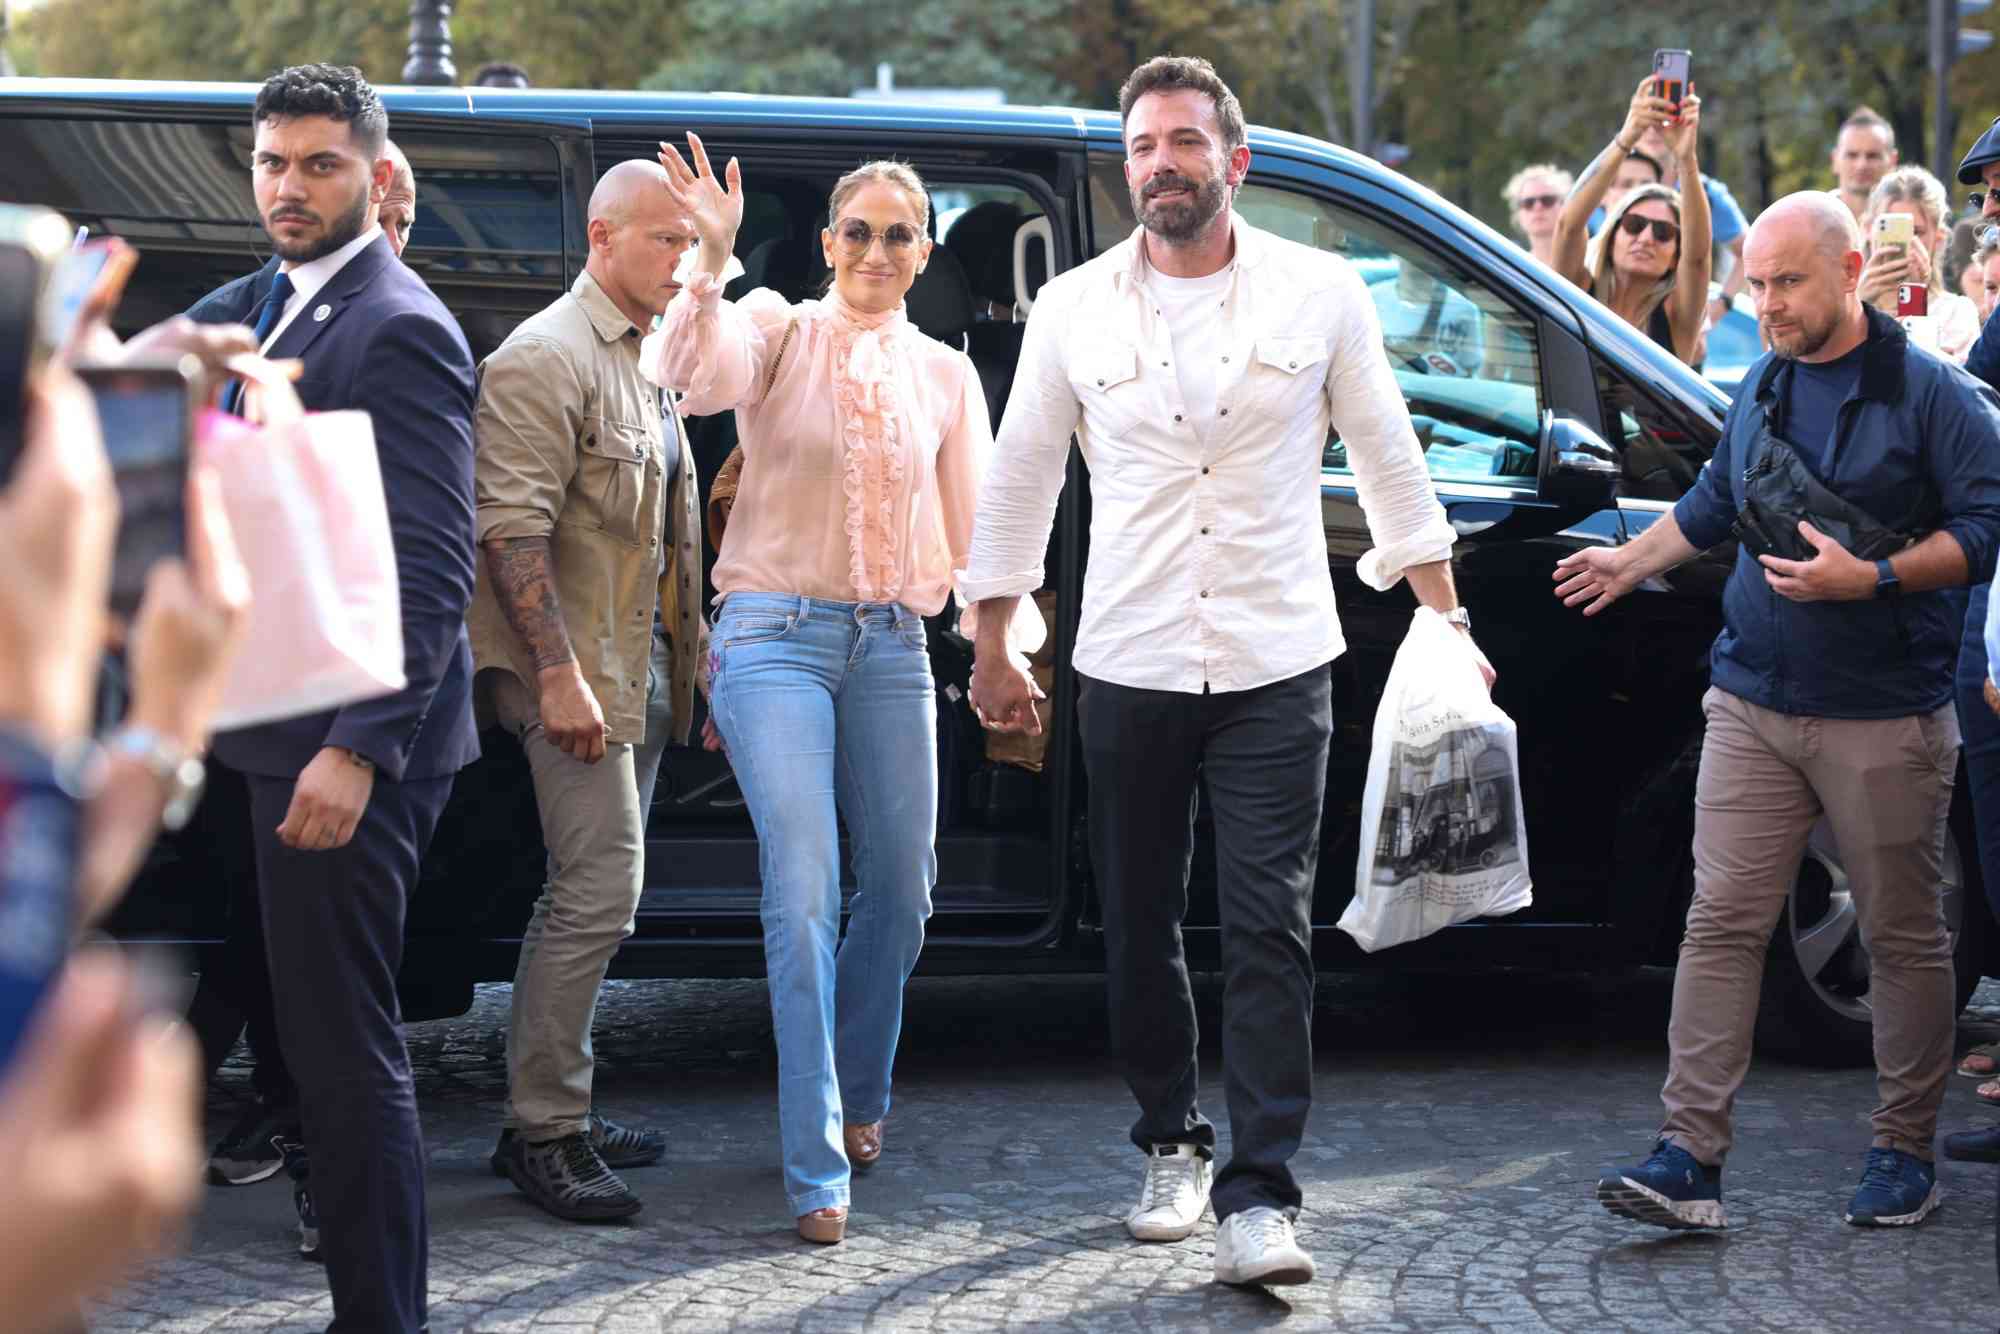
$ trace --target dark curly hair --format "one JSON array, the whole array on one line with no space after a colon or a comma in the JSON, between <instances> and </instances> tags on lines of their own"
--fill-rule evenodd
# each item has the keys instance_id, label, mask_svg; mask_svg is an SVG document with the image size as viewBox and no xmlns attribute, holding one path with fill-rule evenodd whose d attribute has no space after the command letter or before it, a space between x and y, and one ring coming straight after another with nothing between
<instances>
[{"instance_id":1,"label":"dark curly hair","mask_svg":"<svg viewBox=\"0 0 2000 1334\"><path fill-rule=\"evenodd\" d=\"M353 142L371 158L381 156L388 133L388 116L374 89L356 67L325 64L306 64L286 68L266 80L256 98L253 114L253 128L268 120L301 117L323 117L348 124Z\"/></svg>"},{"instance_id":2,"label":"dark curly hair","mask_svg":"<svg viewBox=\"0 0 2000 1334\"><path fill-rule=\"evenodd\" d=\"M1225 152L1231 152L1248 142L1241 103L1208 60L1197 57L1160 55L1137 67L1126 80L1119 93L1119 108L1122 127L1137 100L1148 93L1191 90L1208 96L1214 104Z\"/></svg>"}]
</instances>

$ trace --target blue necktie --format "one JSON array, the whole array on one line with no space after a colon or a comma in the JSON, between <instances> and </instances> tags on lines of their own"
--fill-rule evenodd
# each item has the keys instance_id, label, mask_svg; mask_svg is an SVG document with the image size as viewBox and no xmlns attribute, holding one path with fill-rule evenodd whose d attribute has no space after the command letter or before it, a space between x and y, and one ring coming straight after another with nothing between
<instances>
[{"instance_id":1,"label":"blue necktie","mask_svg":"<svg viewBox=\"0 0 2000 1334\"><path fill-rule=\"evenodd\" d=\"M294 285L288 274L281 271L275 275L271 287L258 309L253 331L256 342L261 347L281 319L285 308L294 291ZM222 401L222 410L239 416L245 383L240 380L231 382L225 391Z\"/></svg>"}]
</instances>

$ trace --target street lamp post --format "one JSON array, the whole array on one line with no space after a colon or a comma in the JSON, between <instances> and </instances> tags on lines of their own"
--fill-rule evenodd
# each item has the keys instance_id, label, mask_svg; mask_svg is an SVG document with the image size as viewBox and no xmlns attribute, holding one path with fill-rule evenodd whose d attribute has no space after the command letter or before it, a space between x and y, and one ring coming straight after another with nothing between
<instances>
[{"instance_id":1,"label":"street lamp post","mask_svg":"<svg viewBox=\"0 0 2000 1334\"><path fill-rule=\"evenodd\" d=\"M411 22L408 58L402 72L404 83L419 85L454 85L457 81L457 72L452 60L449 20L452 8L451 0L411 0L410 11Z\"/></svg>"}]
</instances>

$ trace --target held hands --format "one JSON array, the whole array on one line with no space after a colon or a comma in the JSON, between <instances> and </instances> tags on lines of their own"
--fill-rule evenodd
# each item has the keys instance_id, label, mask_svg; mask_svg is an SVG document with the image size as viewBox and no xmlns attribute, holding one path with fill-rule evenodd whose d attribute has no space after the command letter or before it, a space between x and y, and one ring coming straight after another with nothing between
<instances>
[{"instance_id":1,"label":"held hands","mask_svg":"<svg viewBox=\"0 0 2000 1334\"><path fill-rule=\"evenodd\" d=\"M282 844L299 851L325 851L345 846L350 840L372 794L373 766L357 762L350 752L340 747L323 747L300 774L286 816L276 832Z\"/></svg>"},{"instance_id":2,"label":"held hands","mask_svg":"<svg viewBox=\"0 0 2000 1334\"><path fill-rule=\"evenodd\" d=\"M1044 728L1035 703L1046 699L1046 695L1033 679L1023 658L1010 651L976 653L970 689L970 703L983 728L991 731L1040 735Z\"/></svg>"},{"instance_id":3,"label":"held hands","mask_svg":"<svg viewBox=\"0 0 2000 1334\"><path fill-rule=\"evenodd\" d=\"M1594 616L1631 591L1635 585L1627 572L1623 549L1609 547L1589 547L1561 559L1552 573L1556 583L1555 594L1568 607L1582 606L1584 616Z\"/></svg>"},{"instance_id":4,"label":"held hands","mask_svg":"<svg viewBox=\"0 0 2000 1334\"><path fill-rule=\"evenodd\" d=\"M541 669L538 675L539 711L541 724L549 741L566 754L586 764L596 764L607 752L606 727L601 709L576 662L572 660Z\"/></svg>"},{"instance_id":5,"label":"held hands","mask_svg":"<svg viewBox=\"0 0 2000 1334\"><path fill-rule=\"evenodd\" d=\"M1792 561L1769 555L1760 556L1768 586L1780 595L1797 602L1862 600L1874 597L1877 578L1875 564L1853 556L1835 540L1820 532L1809 523L1802 521L1798 525L1799 532L1816 550L1817 554L1809 561Z\"/></svg>"},{"instance_id":6,"label":"held hands","mask_svg":"<svg viewBox=\"0 0 2000 1334\"><path fill-rule=\"evenodd\" d=\"M704 260L717 255L717 274L730 253L745 209L738 161L732 157L725 167L725 180L718 180L698 135L690 132L687 137L694 168L690 169L673 145L662 140L658 157L668 176L666 187L675 204L691 218L701 242Z\"/></svg>"}]
</instances>

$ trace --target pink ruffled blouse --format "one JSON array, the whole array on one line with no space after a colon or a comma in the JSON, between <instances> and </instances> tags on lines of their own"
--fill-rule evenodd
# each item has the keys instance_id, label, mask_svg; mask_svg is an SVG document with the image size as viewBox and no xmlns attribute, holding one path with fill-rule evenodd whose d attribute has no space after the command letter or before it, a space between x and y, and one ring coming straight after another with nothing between
<instances>
[{"instance_id":1,"label":"pink ruffled blouse","mask_svg":"<svg viewBox=\"0 0 2000 1334\"><path fill-rule=\"evenodd\" d=\"M834 294L794 306L770 289L757 289L738 302L723 301L715 278L699 273L690 279L641 348L641 370L657 383L684 393L679 411L695 417L735 409L745 463L713 577L718 592L779 592L839 601L898 602L925 616L940 612L969 553L979 485L994 445L984 396L969 358L910 325L902 307L880 315L856 311ZM1039 645L1045 631L1030 599L1022 600L1009 637L1024 652ZM963 634L976 633L973 616L961 597ZM793 333L770 380L789 324Z\"/></svg>"}]
</instances>

